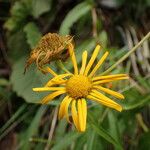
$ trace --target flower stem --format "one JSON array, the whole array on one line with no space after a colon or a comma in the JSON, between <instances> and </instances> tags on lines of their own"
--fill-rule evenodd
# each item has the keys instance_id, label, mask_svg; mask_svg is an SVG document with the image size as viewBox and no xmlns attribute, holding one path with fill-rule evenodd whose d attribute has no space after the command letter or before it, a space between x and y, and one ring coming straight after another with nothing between
<instances>
[{"instance_id":1,"label":"flower stem","mask_svg":"<svg viewBox=\"0 0 150 150\"><path fill-rule=\"evenodd\" d=\"M131 53L133 53L136 49L137 51L137 48L141 46L144 42L146 40L150 37L150 32L148 33L147 34L137 45L136 45L127 53L122 57L114 64L104 72L100 75L104 75L108 73L113 70L116 66L122 62L127 58L129 57Z\"/></svg>"},{"instance_id":2,"label":"flower stem","mask_svg":"<svg viewBox=\"0 0 150 150\"><path fill-rule=\"evenodd\" d=\"M136 117L139 124L142 128L144 131L144 132L148 132L149 130L145 123L144 122L141 114L139 113L135 115L137 116Z\"/></svg>"},{"instance_id":3,"label":"flower stem","mask_svg":"<svg viewBox=\"0 0 150 150\"><path fill-rule=\"evenodd\" d=\"M67 73L70 73L63 64L61 60L60 60L56 62L59 67L64 71Z\"/></svg>"},{"instance_id":4,"label":"flower stem","mask_svg":"<svg viewBox=\"0 0 150 150\"><path fill-rule=\"evenodd\" d=\"M30 138L29 141L32 142L45 143L49 142L48 141L47 139L35 138Z\"/></svg>"}]
</instances>

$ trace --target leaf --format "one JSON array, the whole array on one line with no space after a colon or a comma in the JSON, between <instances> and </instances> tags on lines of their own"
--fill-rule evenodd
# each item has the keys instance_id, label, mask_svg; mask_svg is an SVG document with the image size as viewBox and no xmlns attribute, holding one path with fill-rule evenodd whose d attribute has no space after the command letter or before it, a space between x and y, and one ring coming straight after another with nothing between
<instances>
[{"instance_id":1,"label":"leaf","mask_svg":"<svg viewBox=\"0 0 150 150\"><path fill-rule=\"evenodd\" d=\"M20 149L25 150L30 150L31 146L30 147L31 143L30 141L29 143L30 138L35 134L37 133L41 118L45 112L47 108L48 107L42 106L37 110L37 111L35 116L31 122L30 126L29 127L26 132L24 139L22 148Z\"/></svg>"},{"instance_id":2,"label":"leaf","mask_svg":"<svg viewBox=\"0 0 150 150\"><path fill-rule=\"evenodd\" d=\"M88 150L88 137L90 139L91 134L90 136L90 134L86 134L89 132L85 132L79 136L75 142L75 145L74 150L82 150L85 145L86 142L87 144L87 150ZM90 131L90 133L91 133L91 132Z\"/></svg>"},{"instance_id":3,"label":"leaf","mask_svg":"<svg viewBox=\"0 0 150 150\"><path fill-rule=\"evenodd\" d=\"M140 137L139 144L139 150L143 150L150 149L150 130L149 132L145 133Z\"/></svg>"},{"instance_id":4,"label":"leaf","mask_svg":"<svg viewBox=\"0 0 150 150\"><path fill-rule=\"evenodd\" d=\"M140 97L137 99L135 99L137 100L131 103L125 104L123 106L124 111L125 110L130 110L138 108L143 106L150 102L150 95L146 95L148 96Z\"/></svg>"},{"instance_id":5,"label":"leaf","mask_svg":"<svg viewBox=\"0 0 150 150\"><path fill-rule=\"evenodd\" d=\"M34 48L40 39L42 35L35 23L31 22L29 22L24 28L24 32L26 33L27 41L27 43L31 46L29 47Z\"/></svg>"},{"instance_id":6,"label":"leaf","mask_svg":"<svg viewBox=\"0 0 150 150\"><path fill-rule=\"evenodd\" d=\"M10 60L11 58L11 61L17 61L19 59L23 56L27 54L29 50L28 44L26 43L25 32L24 34L23 30L18 30L18 31L10 35L7 41L7 45L9 49L8 53L9 57Z\"/></svg>"},{"instance_id":7,"label":"leaf","mask_svg":"<svg viewBox=\"0 0 150 150\"><path fill-rule=\"evenodd\" d=\"M148 87L150 87L150 83L148 82L150 82L150 78L147 79L147 80L140 76L136 76L136 78L141 85L146 89L146 92L150 92L150 88Z\"/></svg>"},{"instance_id":8,"label":"leaf","mask_svg":"<svg viewBox=\"0 0 150 150\"><path fill-rule=\"evenodd\" d=\"M97 136L96 132L90 131L88 132L90 133L87 140L87 144L88 150L93 150L95 146L95 140L97 137Z\"/></svg>"},{"instance_id":9,"label":"leaf","mask_svg":"<svg viewBox=\"0 0 150 150\"><path fill-rule=\"evenodd\" d=\"M111 143L116 147L117 147L118 150L122 150L123 149L120 143L113 137L101 126L96 123L91 113L88 112L88 115L89 123L96 133L98 134L107 141Z\"/></svg>"},{"instance_id":10,"label":"leaf","mask_svg":"<svg viewBox=\"0 0 150 150\"><path fill-rule=\"evenodd\" d=\"M98 36L98 38L102 46L102 47L106 47L108 42L108 39L107 34L105 30L103 30L103 32L102 30Z\"/></svg>"},{"instance_id":11,"label":"leaf","mask_svg":"<svg viewBox=\"0 0 150 150\"><path fill-rule=\"evenodd\" d=\"M119 149L122 150L123 149L121 145L119 145L121 144L117 142L105 129L100 126L98 127L94 124L91 125L97 134L98 134L106 140L111 143Z\"/></svg>"},{"instance_id":12,"label":"leaf","mask_svg":"<svg viewBox=\"0 0 150 150\"><path fill-rule=\"evenodd\" d=\"M35 18L37 18L44 13L49 11L51 8L51 0L33 0L32 3L32 13Z\"/></svg>"},{"instance_id":13,"label":"leaf","mask_svg":"<svg viewBox=\"0 0 150 150\"><path fill-rule=\"evenodd\" d=\"M119 132L118 128L118 124L117 115L116 117L113 111L108 111L108 115L109 127L109 132L112 136L113 137L119 142L121 142L120 136L118 135L120 135Z\"/></svg>"},{"instance_id":14,"label":"leaf","mask_svg":"<svg viewBox=\"0 0 150 150\"><path fill-rule=\"evenodd\" d=\"M48 79L49 77L50 79L49 73L48 75L44 75L39 71L37 69L33 64L28 70L25 75L23 74L25 63L25 57L24 57L20 59L14 64L12 71L13 70L10 78L11 84L12 82L13 89L18 95L24 98L26 102L35 103L39 102L44 95L48 93L37 93L32 91L32 88L35 87L40 87L44 85Z\"/></svg>"},{"instance_id":15,"label":"leaf","mask_svg":"<svg viewBox=\"0 0 150 150\"><path fill-rule=\"evenodd\" d=\"M29 14L30 13L29 10L24 2L20 1L18 1L13 4L15 5L12 5L11 10L11 17L5 22L4 27L10 31L14 30L18 30L20 27L24 25L25 21L24 21Z\"/></svg>"},{"instance_id":16,"label":"leaf","mask_svg":"<svg viewBox=\"0 0 150 150\"><path fill-rule=\"evenodd\" d=\"M19 108L11 117L0 129L0 133L1 133L6 129L14 122L16 118L18 118L20 114L24 111L27 106L27 104L24 104L20 107Z\"/></svg>"},{"instance_id":17,"label":"leaf","mask_svg":"<svg viewBox=\"0 0 150 150\"><path fill-rule=\"evenodd\" d=\"M4 78L0 78L0 86L8 86L9 85L9 81L8 80Z\"/></svg>"},{"instance_id":18,"label":"leaf","mask_svg":"<svg viewBox=\"0 0 150 150\"><path fill-rule=\"evenodd\" d=\"M21 1L16 1L11 9L11 15L15 17L23 19L24 18L29 14L28 10L25 4L26 3L24 3Z\"/></svg>"},{"instance_id":19,"label":"leaf","mask_svg":"<svg viewBox=\"0 0 150 150\"><path fill-rule=\"evenodd\" d=\"M81 134L80 134L76 132L69 132L67 135L66 133L64 137L63 135L63 139L54 144L54 146L50 149L52 150L56 150L65 149L71 144L72 144L73 141L78 138Z\"/></svg>"},{"instance_id":20,"label":"leaf","mask_svg":"<svg viewBox=\"0 0 150 150\"><path fill-rule=\"evenodd\" d=\"M65 132L67 124L66 120L63 119L59 121L55 132L55 141L58 142L62 139L61 138L65 135Z\"/></svg>"},{"instance_id":21,"label":"leaf","mask_svg":"<svg viewBox=\"0 0 150 150\"><path fill-rule=\"evenodd\" d=\"M69 34L71 26L80 18L84 15L90 11L91 7L91 6L90 4L86 2L83 2L79 4L74 7L67 15L63 21L60 27L59 33L63 35Z\"/></svg>"}]
</instances>

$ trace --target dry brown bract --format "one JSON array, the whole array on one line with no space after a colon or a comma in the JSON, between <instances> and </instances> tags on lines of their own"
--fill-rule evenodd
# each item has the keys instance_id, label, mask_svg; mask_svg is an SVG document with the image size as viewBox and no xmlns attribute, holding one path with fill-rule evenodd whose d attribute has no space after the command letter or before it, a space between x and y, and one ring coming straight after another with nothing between
<instances>
[{"instance_id":1,"label":"dry brown bract","mask_svg":"<svg viewBox=\"0 0 150 150\"><path fill-rule=\"evenodd\" d=\"M73 36L68 35L64 36L61 36L56 33L49 33L45 35L44 35L39 42L35 48L31 51L30 56L27 61L26 64L24 73L26 70L31 64L35 62L39 70L43 71L43 65L50 63L51 61L58 60L63 60L63 61L67 59L69 55L68 48L69 44L73 43Z\"/></svg>"}]
</instances>

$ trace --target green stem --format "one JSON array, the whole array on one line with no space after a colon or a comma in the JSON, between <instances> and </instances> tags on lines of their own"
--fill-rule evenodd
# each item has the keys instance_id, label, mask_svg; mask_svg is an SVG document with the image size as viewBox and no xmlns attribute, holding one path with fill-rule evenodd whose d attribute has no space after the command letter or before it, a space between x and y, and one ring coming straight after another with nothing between
<instances>
[{"instance_id":1,"label":"green stem","mask_svg":"<svg viewBox=\"0 0 150 150\"><path fill-rule=\"evenodd\" d=\"M48 141L47 139L35 138L30 138L29 141L32 142L45 143L49 142Z\"/></svg>"},{"instance_id":2,"label":"green stem","mask_svg":"<svg viewBox=\"0 0 150 150\"><path fill-rule=\"evenodd\" d=\"M144 122L141 114L139 112L136 116L137 119L139 124L142 128L144 131L144 132L148 132L149 130L145 123Z\"/></svg>"},{"instance_id":3,"label":"green stem","mask_svg":"<svg viewBox=\"0 0 150 150\"><path fill-rule=\"evenodd\" d=\"M106 108L102 114L100 122L101 124L107 115L109 110L109 109L110 108Z\"/></svg>"},{"instance_id":4,"label":"green stem","mask_svg":"<svg viewBox=\"0 0 150 150\"><path fill-rule=\"evenodd\" d=\"M137 45L136 45L127 53L122 57L113 65L100 75L104 75L108 73L113 70L116 66L122 62L127 58L129 57L131 53L132 53L136 50L137 50L138 47L142 45L144 41L148 39L150 36L150 32L148 33L147 34Z\"/></svg>"},{"instance_id":5,"label":"green stem","mask_svg":"<svg viewBox=\"0 0 150 150\"><path fill-rule=\"evenodd\" d=\"M59 67L64 71L67 73L70 73L63 64L61 60L60 60L56 62Z\"/></svg>"}]
</instances>

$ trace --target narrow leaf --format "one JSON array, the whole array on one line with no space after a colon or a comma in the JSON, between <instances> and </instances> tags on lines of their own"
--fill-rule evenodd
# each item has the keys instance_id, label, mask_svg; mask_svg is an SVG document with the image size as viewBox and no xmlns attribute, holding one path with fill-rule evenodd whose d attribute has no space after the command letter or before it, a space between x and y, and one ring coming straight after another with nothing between
<instances>
[{"instance_id":1,"label":"narrow leaf","mask_svg":"<svg viewBox=\"0 0 150 150\"><path fill-rule=\"evenodd\" d=\"M84 15L89 12L91 8L90 4L88 4L87 2L83 2L79 4L74 7L67 15L63 21L61 25L59 33L64 35L69 34L71 26L80 18Z\"/></svg>"}]
</instances>

